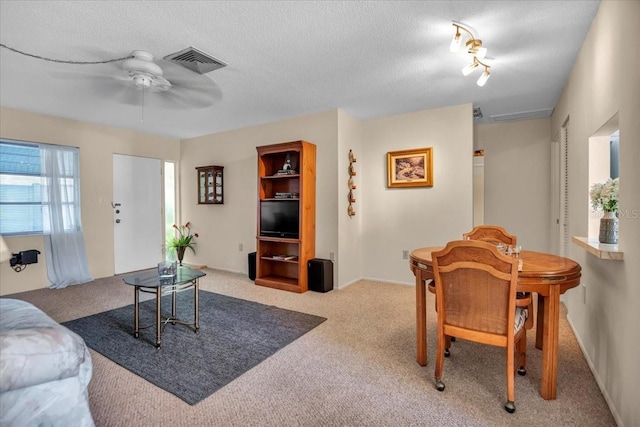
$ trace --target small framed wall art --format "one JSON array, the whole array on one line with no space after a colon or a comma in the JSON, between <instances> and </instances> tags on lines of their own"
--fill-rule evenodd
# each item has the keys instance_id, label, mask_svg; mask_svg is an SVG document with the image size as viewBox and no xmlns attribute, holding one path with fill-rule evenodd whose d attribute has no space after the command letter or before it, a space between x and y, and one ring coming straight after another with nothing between
<instances>
[{"instance_id":1,"label":"small framed wall art","mask_svg":"<svg viewBox=\"0 0 640 427\"><path fill-rule=\"evenodd\" d=\"M395 151L387 153L387 184L389 188L412 187L429 187L433 186L433 170L432 147L407 150Z\"/></svg>"}]
</instances>

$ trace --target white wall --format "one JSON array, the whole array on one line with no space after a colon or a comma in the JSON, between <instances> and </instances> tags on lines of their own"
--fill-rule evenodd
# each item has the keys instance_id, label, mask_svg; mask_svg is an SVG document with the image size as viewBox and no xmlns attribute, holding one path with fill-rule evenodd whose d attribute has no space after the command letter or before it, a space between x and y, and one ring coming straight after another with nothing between
<instances>
[{"instance_id":1,"label":"white wall","mask_svg":"<svg viewBox=\"0 0 640 427\"><path fill-rule=\"evenodd\" d=\"M567 83L552 116L552 133L557 133L565 120L569 117L569 195L570 235L575 236L587 236L590 210L588 194L589 182L589 137L618 112L620 131L620 198L619 247L624 253L624 261L600 260L574 244L570 246L570 256L582 265L582 284L586 286L586 304L580 290L569 290L566 295L569 320L598 382L619 424L628 427L640 425L640 368L638 362L640 351L640 242L640 79L640 55L636 45L640 35L640 2L604 0L601 4Z\"/></svg>"},{"instance_id":2,"label":"white wall","mask_svg":"<svg viewBox=\"0 0 640 427\"><path fill-rule=\"evenodd\" d=\"M485 171L484 156L474 156L473 161L473 227L485 224L484 216L485 212L485 177L484 179Z\"/></svg>"},{"instance_id":3,"label":"white wall","mask_svg":"<svg viewBox=\"0 0 640 427\"><path fill-rule=\"evenodd\" d=\"M472 104L429 110L363 121L362 163L358 165L361 175L360 208L363 224L362 240L363 262L363 277L402 283L414 283L414 278L408 267L408 260L402 258L402 251L427 246L443 245L448 241L461 238L463 232L471 229L473 212L472 200L473 184L473 137ZM387 188L387 152L433 146L433 165L434 187L396 188Z\"/></svg>"},{"instance_id":4,"label":"white wall","mask_svg":"<svg viewBox=\"0 0 640 427\"><path fill-rule=\"evenodd\" d=\"M113 276L112 153L120 153L178 161L180 223L192 222L192 231L199 233L195 255L188 253L184 262L239 272L248 272L247 254L255 250L257 199L257 146L301 139L317 144L316 258L330 258L331 253L335 254L334 283L336 287L344 286L365 276L402 283L412 283L413 279L401 251L431 244L440 244L457 237L472 225L472 123L471 104L401 115L362 122L342 111L336 110L181 141L178 155L178 141L80 122L5 109L2 114L2 137L81 146L83 218L91 274L95 277ZM434 146L434 188L386 189L386 152L394 150ZM197 205L196 166L224 165L225 205ZM9 293L46 287L46 264L42 263L19 276L5 265L2 266L2 293ZM350 219L346 213L348 149L353 149L358 160L356 164L356 216ZM42 249L41 237L7 238L10 250Z\"/></svg>"},{"instance_id":5,"label":"white wall","mask_svg":"<svg viewBox=\"0 0 640 427\"><path fill-rule=\"evenodd\" d=\"M80 147L80 164L82 215L82 220L90 273L95 278L112 276L114 272L113 210L111 204L113 197L113 173L112 158L114 153L131 155L175 161L179 161L179 144L178 140L66 119L20 111L7 108L0 108L0 134L2 138ZM47 287L49 283L46 272L46 259L44 255L42 236L5 237L9 249L14 252L29 249L36 249L42 252L38 264L33 264L19 273L14 272L7 263L0 264L0 294L8 294Z\"/></svg>"},{"instance_id":6,"label":"white wall","mask_svg":"<svg viewBox=\"0 0 640 427\"><path fill-rule=\"evenodd\" d=\"M589 139L589 146L588 151L589 163L588 174L589 172L588 188L597 183L605 183L610 177L610 136L594 136ZM599 232L600 218L604 215L599 211L595 211L591 208L589 216L587 237L596 240L599 238Z\"/></svg>"},{"instance_id":7,"label":"white wall","mask_svg":"<svg viewBox=\"0 0 640 427\"><path fill-rule=\"evenodd\" d=\"M188 253L185 258L186 263L204 264L210 267L239 272L247 272L247 254L256 249L257 219L257 146L304 139L317 145L316 182L316 257L329 259L329 252L338 253L338 225L337 221L338 203L337 191L338 187L337 153L338 137L338 110L332 111L300 117L184 140L181 145L181 160L180 183L182 222L192 221L193 231L199 233L195 255ZM224 165L224 205L197 205L195 166ZM239 244L243 244L243 250L239 251Z\"/></svg>"},{"instance_id":8,"label":"white wall","mask_svg":"<svg viewBox=\"0 0 640 427\"><path fill-rule=\"evenodd\" d=\"M316 257L329 259L331 251L335 254L334 285L337 289L363 277L413 284L413 277L408 268L408 260L402 258L402 251L428 245L438 245L458 237L472 226L472 164L473 146L472 105L466 105L418 112L361 122L340 109L181 141L181 190L182 222L191 221L195 232L199 233L195 255L189 254L185 262L239 272L247 272L247 253L255 250L257 199L257 161L256 146L301 139L316 143L317 152ZM391 150L434 146L434 188L386 189L386 153ZM195 168L209 164L225 166L225 205L196 205ZM350 219L346 214L348 149L353 149L357 158L356 169L356 216ZM239 244L243 244L244 250L238 251Z\"/></svg>"},{"instance_id":9,"label":"white wall","mask_svg":"<svg viewBox=\"0 0 640 427\"><path fill-rule=\"evenodd\" d=\"M337 159L338 169L337 195L338 203L337 215L339 232L338 239L339 244L337 257L339 269L334 276L334 286L343 287L358 280L363 277L362 263L363 259L362 236L362 223L363 213L361 209L362 203L362 170L365 166L361 155L363 150L362 131L362 124L363 123L339 109L338 136L338 155ZM351 149L356 159L354 166L357 175L352 178L357 188L353 191L356 201L353 205L356 215L351 217L347 215L349 189L348 184L349 176L348 172L349 162L348 154Z\"/></svg>"},{"instance_id":10,"label":"white wall","mask_svg":"<svg viewBox=\"0 0 640 427\"><path fill-rule=\"evenodd\" d=\"M484 223L504 226L510 233L518 236L518 243L523 249L545 252L552 252L548 230L551 226L551 151L550 118L531 120L475 126L475 149L484 149L485 207Z\"/></svg>"}]
</instances>

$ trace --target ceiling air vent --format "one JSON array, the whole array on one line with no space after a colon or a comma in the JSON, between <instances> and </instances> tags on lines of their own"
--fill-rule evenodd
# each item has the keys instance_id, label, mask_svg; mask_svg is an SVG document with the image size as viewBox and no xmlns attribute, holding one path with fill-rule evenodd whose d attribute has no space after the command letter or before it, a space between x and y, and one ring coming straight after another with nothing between
<instances>
[{"instance_id":1,"label":"ceiling air vent","mask_svg":"<svg viewBox=\"0 0 640 427\"><path fill-rule=\"evenodd\" d=\"M547 109L534 110L522 112L515 113L511 113L491 116L491 119L496 122L506 122L513 121L534 119L546 117L550 116L554 108L545 108Z\"/></svg>"},{"instance_id":2,"label":"ceiling air vent","mask_svg":"<svg viewBox=\"0 0 640 427\"><path fill-rule=\"evenodd\" d=\"M200 74L204 74L226 66L227 64L193 47L189 47L185 49L175 53L165 56L164 59L175 63Z\"/></svg>"},{"instance_id":3,"label":"ceiling air vent","mask_svg":"<svg viewBox=\"0 0 640 427\"><path fill-rule=\"evenodd\" d=\"M473 110L473 117L474 119L478 119L483 118L483 115L481 111L480 107L474 107Z\"/></svg>"}]
</instances>

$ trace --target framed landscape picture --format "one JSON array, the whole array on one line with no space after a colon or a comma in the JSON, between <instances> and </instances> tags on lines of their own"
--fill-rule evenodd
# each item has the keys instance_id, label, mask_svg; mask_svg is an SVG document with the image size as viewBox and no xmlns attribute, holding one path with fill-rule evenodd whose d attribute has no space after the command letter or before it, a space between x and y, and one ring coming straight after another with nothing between
<instances>
[{"instance_id":1,"label":"framed landscape picture","mask_svg":"<svg viewBox=\"0 0 640 427\"><path fill-rule=\"evenodd\" d=\"M407 187L429 187L433 186L432 156L432 147L415 149L389 152L387 154L388 188Z\"/></svg>"}]
</instances>

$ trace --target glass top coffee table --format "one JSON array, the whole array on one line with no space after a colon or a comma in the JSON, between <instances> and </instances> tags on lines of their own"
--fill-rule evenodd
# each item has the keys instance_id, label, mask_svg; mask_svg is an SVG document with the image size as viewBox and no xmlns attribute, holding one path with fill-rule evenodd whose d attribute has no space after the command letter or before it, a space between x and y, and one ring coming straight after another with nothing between
<instances>
[{"instance_id":1,"label":"glass top coffee table","mask_svg":"<svg viewBox=\"0 0 640 427\"><path fill-rule=\"evenodd\" d=\"M178 323L192 326L197 334L199 327L199 278L207 275L199 270L193 270L187 267L182 266L177 268L176 275L169 280L160 277L157 270L143 272L125 277L123 281L128 285L134 286L134 336L138 339L140 329L144 329L154 325L140 327L139 322L139 314L140 292L151 293L156 295L156 311L155 315L156 339L156 348L161 348L161 335L163 327L170 322L174 325ZM178 319L176 313L176 294L181 291L187 290L194 289L194 319L193 323L183 321ZM161 311L161 299L163 295L172 295L172 311L170 317L163 318Z\"/></svg>"}]
</instances>

